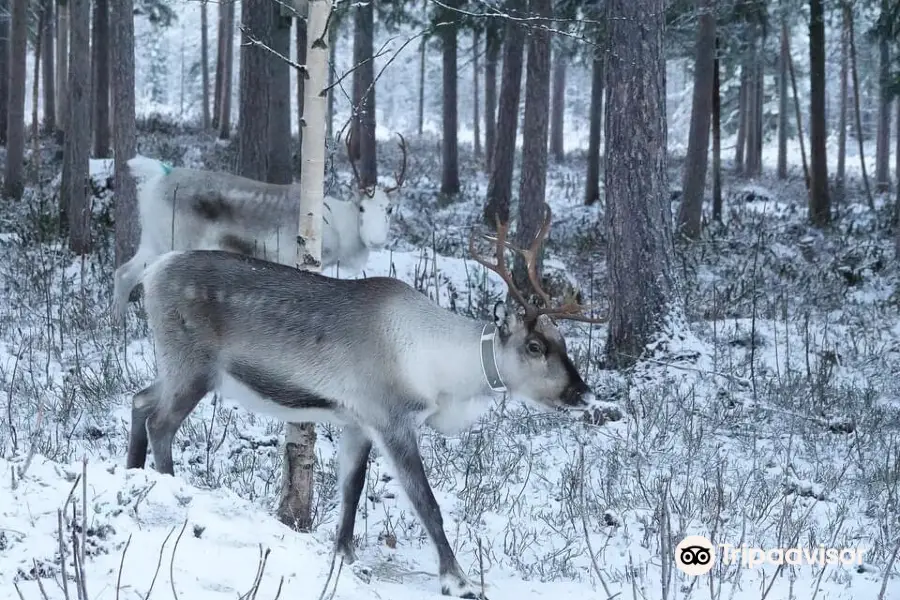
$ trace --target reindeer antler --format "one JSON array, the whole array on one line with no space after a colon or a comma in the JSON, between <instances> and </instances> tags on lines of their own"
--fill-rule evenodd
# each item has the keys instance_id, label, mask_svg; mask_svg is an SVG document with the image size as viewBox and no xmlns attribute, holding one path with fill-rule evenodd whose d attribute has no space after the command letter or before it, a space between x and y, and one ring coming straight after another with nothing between
<instances>
[{"instance_id":1,"label":"reindeer antler","mask_svg":"<svg viewBox=\"0 0 900 600\"><path fill-rule=\"evenodd\" d=\"M400 137L400 141L399 145L402 152L402 163L399 175L395 174L396 185L385 189L388 194L399 189L403 184L405 180L405 175L407 164L407 146L404 137L398 131L397 133L398 137Z\"/></svg>"},{"instance_id":2,"label":"reindeer antler","mask_svg":"<svg viewBox=\"0 0 900 600\"><path fill-rule=\"evenodd\" d=\"M562 319L593 323L607 322L605 318L592 318L583 314L591 307L585 307L576 303L568 303L555 307L551 305L551 297L542 287L537 272L537 261L540 248L549 232L552 219L552 211L547 203L543 203L544 216L542 225L528 249L520 248L507 241L508 223L503 223L497 218L497 236L481 235L485 239L495 243L495 254L497 262L493 263L478 255L474 247L474 234L470 237L469 250L473 259L501 277L507 285L510 292L525 310L526 321L534 321L543 314L555 319ZM535 292L541 299L545 306L540 308L529 302L515 284L506 266L504 252L507 248L520 254L525 261L529 281Z\"/></svg>"},{"instance_id":3,"label":"reindeer antler","mask_svg":"<svg viewBox=\"0 0 900 600\"><path fill-rule=\"evenodd\" d=\"M366 193L370 197L374 195L374 186L367 188L361 187L361 181L351 147L351 140L353 133L352 124L348 132L346 140L346 148L349 162L353 172L354 182L360 192Z\"/></svg>"}]
</instances>

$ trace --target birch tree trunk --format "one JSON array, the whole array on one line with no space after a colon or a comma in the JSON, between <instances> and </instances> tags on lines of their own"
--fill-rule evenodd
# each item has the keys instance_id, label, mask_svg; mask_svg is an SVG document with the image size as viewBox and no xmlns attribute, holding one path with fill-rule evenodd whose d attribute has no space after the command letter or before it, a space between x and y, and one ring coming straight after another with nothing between
<instances>
[{"instance_id":1,"label":"birch tree trunk","mask_svg":"<svg viewBox=\"0 0 900 600\"><path fill-rule=\"evenodd\" d=\"M6 136L7 150L4 184L5 195L16 200L21 199L24 191L25 110L25 96L28 22L28 0L12 0L10 26L9 62L8 117Z\"/></svg>"},{"instance_id":2,"label":"birch tree trunk","mask_svg":"<svg viewBox=\"0 0 900 600\"><path fill-rule=\"evenodd\" d=\"M137 205L136 185L127 168L126 160L134 155L136 150L135 105L135 58L133 0L111 0L110 7L112 38L111 43L113 74L111 78L113 99L113 146L115 161L115 263L117 267L133 257L139 241L140 233Z\"/></svg>"},{"instance_id":3,"label":"birch tree trunk","mask_svg":"<svg viewBox=\"0 0 900 600\"><path fill-rule=\"evenodd\" d=\"M89 180L89 160L91 148L91 97L90 28L90 0L70 0L70 52L72 57L68 85L68 113L63 156L61 199L68 219L70 248L75 254L84 255L91 250L90 228L91 214Z\"/></svg>"},{"instance_id":4,"label":"birch tree trunk","mask_svg":"<svg viewBox=\"0 0 900 600\"><path fill-rule=\"evenodd\" d=\"M308 77L305 83L304 120L306 129L303 135L301 178L301 204L296 261L297 268L321 273L321 243L323 220L324 175L325 161L326 97L320 92L326 87L329 54L327 39L326 23L331 7L331 0L309 0L309 10L307 22L307 63ZM300 531L307 531L311 526L311 507L314 489L313 469L315 464L314 450L316 438L314 423L286 424L286 433L282 489L277 515L281 522Z\"/></svg>"},{"instance_id":5,"label":"birch tree trunk","mask_svg":"<svg viewBox=\"0 0 900 600\"><path fill-rule=\"evenodd\" d=\"M675 300L674 254L671 213L668 201L664 52L665 0L607 0L606 7L610 51L607 55L606 151L605 156L606 222L609 239L609 296L611 305L609 326L605 352L609 367L619 368L631 365L644 354L647 344L665 329L665 319L673 312Z\"/></svg>"},{"instance_id":6,"label":"birch tree trunk","mask_svg":"<svg viewBox=\"0 0 900 600\"><path fill-rule=\"evenodd\" d=\"M830 222L831 214L827 175L827 159L826 146L827 134L825 108L825 33L823 0L810 0L809 48L810 62L810 138L811 182L809 202L809 217L814 225L823 226Z\"/></svg>"},{"instance_id":7,"label":"birch tree trunk","mask_svg":"<svg viewBox=\"0 0 900 600\"><path fill-rule=\"evenodd\" d=\"M0 0L0 145L6 145L7 141L9 76L9 46L10 24L10 0Z\"/></svg>"},{"instance_id":8,"label":"birch tree trunk","mask_svg":"<svg viewBox=\"0 0 900 600\"><path fill-rule=\"evenodd\" d=\"M202 122L204 130L208 130L211 126L210 102L209 83L209 51L208 28L208 5L207 0L201 0L201 81L202 89L201 93L202 109Z\"/></svg>"},{"instance_id":9,"label":"birch tree trunk","mask_svg":"<svg viewBox=\"0 0 900 600\"><path fill-rule=\"evenodd\" d=\"M92 104L93 152L94 158L108 158L110 154L109 89L109 17L108 0L93 0L93 23L91 48L92 66Z\"/></svg>"},{"instance_id":10,"label":"birch tree trunk","mask_svg":"<svg viewBox=\"0 0 900 600\"><path fill-rule=\"evenodd\" d=\"M57 0L57 37L56 56L57 60L56 85L57 99L56 103L57 117L57 143L62 144L68 116L68 101L69 33L69 11L68 0Z\"/></svg>"},{"instance_id":11,"label":"birch tree trunk","mask_svg":"<svg viewBox=\"0 0 900 600\"><path fill-rule=\"evenodd\" d=\"M44 15L42 33L42 55L43 115L43 131L50 134L54 132L56 127L55 68L54 39L54 0L43 0L41 9Z\"/></svg>"},{"instance_id":12,"label":"birch tree trunk","mask_svg":"<svg viewBox=\"0 0 900 600\"><path fill-rule=\"evenodd\" d=\"M497 120L497 137L494 145L491 171L484 213L485 226L495 228L497 219L504 223L509 222L509 210L511 199L512 177L515 158L515 146L517 133L525 34L523 27L514 20L507 20L504 36L502 77ZM511 0L506 9L514 15L521 4L521 0Z\"/></svg>"},{"instance_id":13,"label":"birch tree trunk","mask_svg":"<svg viewBox=\"0 0 900 600\"><path fill-rule=\"evenodd\" d=\"M294 21L295 30L296 54L296 63L300 65L306 65L307 30L306 27L306 18L302 16L297 16ZM303 131L304 131L303 122L305 90L305 76L301 73L296 71L297 81L297 86L296 90L297 96L298 139L302 149ZM329 65L328 69L329 77L329 83L331 82L332 70ZM329 136L330 131L326 131L326 140Z\"/></svg>"},{"instance_id":14,"label":"birch tree trunk","mask_svg":"<svg viewBox=\"0 0 900 600\"><path fill-rule=\"evenodd\" d=\"M683 193L678 215L679 229L681 234L690 239L695 239L700 236L701 229L703 197L708 163L710 122L711 118L714 82L714 71L716 28L713 0L701 0L698 4L699 13L698 30L695 49L694 83L689 137L682 182Z\"/></svg>"}]
</instances>

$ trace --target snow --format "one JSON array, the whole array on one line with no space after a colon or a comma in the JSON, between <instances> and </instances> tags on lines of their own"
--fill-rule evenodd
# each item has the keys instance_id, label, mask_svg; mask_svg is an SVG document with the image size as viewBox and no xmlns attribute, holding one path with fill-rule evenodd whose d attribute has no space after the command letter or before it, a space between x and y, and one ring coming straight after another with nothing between
<instances>
[{"instance_id":1,"label":"snow","mask_svg":"<svg viewBox=\"0 0 900 600\"><path fill-rule=\"evenodd\" d=\"M848 139L848 194L832 231L820 232L806 225L799 145L789 141L790 180L774 180L776 143L767 138L762 159L767 174L751 182L725 174L725 215L693 248L677 250L686 318L670 320L645 361L622 373L602 369L599 358L607 327L562 322L572 358L610 411L608 421L594 425L501 400L471 430L447 437L423 430L420 443L428 477L444 515L445 529L463 567L492 600L559 597L616 598L869 598L900 599L897 564L885 575L896 543L900 429L900 327L896 314L900 271L894 262L892 234L877 227L893 207L889 198L877 195L873 213L860 192L857 144ZM58 173L44 198L33 192L20 207L2 207L0 238L0 582L2 597L47 598L62 599L57 513L62 509L69 596L76 597L71 532L80 539L87 498L85 581L90 599L144 598L152 584L154 596L198 600L241 597L254 587L262 552L268 551L256 598L318 598L328 579L337 513L335 451L339 430L323 424L318 429L314 528L299 534L274 519L281 478L281 423L249 413L230 398L204 400L175 439L175 477L124 469L131 396L155 375L155 358L141 313L132 310L127 333L116 335L105 322L112 272L108 220L112 194L106 189L95 197L97 256L81 261L66 253L42 207L55 200ZM418 42L392 55L415 31L378 36L389 52L376 61L378 104L379 169L384 177L398 164L394 131L403 131L411 145L409 177L389 247L371 255L363 276L388 275L405 280L445 308L482 316L505 291L500 278L466 257L465 247L487 189L487 179L466 145L472 138L470 41L460 42L460 142L464 189L459 202L443 207L437 200L440 58L432 47L426 62L426 136L413 139L418 91ZM341 569L334 598L407 600L440 597L436 553L384 457L374 453L356 522L359 562ZM544 268L605 309L607 272L603 206L584 207L581 201L589 71L573 61L567 80L566 163L549 167L547 196L555 216ZM138 113L188 121L196 118L199 3L179 3L179 23L160 32L138 17L137 37L150 44L137 55ZM860 547L866 549L864 565L716 567L711 576L690 578L670 564L676 542L693 533L731 544L763 547ZM233 153L232 145L197 136L140 134L141 152L152 155L180 147L182 163L199 167L211 155ZM684 153L692 90L683 64L669 61L668 107L670 152ZM106 158L89 164L95 188L105 188L114 163ZM792 41L798 73L806 68L805 34L799 26ZM337 72L351 67L351 38L345 33L338 42ZM350 113L343 91L336 95L336 130ZM723 137L726 167L735 137ZM347 180L347 164L336 159L338 178ZM680 171L671 170L671 186L677 187ZM833 160L836 137L827 146Z\"/></svg>"}]
</instances>

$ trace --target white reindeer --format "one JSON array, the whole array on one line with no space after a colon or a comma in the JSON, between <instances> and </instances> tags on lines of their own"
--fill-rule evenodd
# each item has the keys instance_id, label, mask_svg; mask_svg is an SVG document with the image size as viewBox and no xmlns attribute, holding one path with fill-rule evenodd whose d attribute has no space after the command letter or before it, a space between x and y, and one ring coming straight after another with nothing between
<instances>
[{"instance_id":1,"label":"white reindeer","mask_svg":"<svg viewBox=\"0 0 900 600\"><path fill-rule=\"evenodd\" d=\"M224 172L172 167L154 159L138 155L127 161L130 172L138 181L138 203L141 238L135 255L115 271L112 316L117 323L123 321L130 292L136 286L142 270L158 256L169 250L216 249L240 253L289 265L295 261L297 226L300 208L300 184L271 184ZM356 187L351 201L342 201L326 195L322 244L322 268L337 265L342 272L356 274L366 266L370 250L382 249L387 242L397 193L404 181L407 157L405 141L401 134L402 166L392 187L361 186L356 167L351 158Z\"/></svg>"},{"instance_id":2,"label":"white reindeer","mask_svg":"<svg viewBox=\"0 0 900 600\"><path fill-rule=\"evenodd\" d=\"M442 594L484 599L483 592L465 576L446 537L440 508L428 483L418 447L417 431L423 423L446 433L471 425L475 416L471 408L486 410L493 401L492 393L508 392L550 409L584 411L597 401L567 354L566 343L550 317L593 322L577 304L553 307L535 272L536 252L550 228L550 210L546 206L545 222L529 250L517 250L525 257L531 284L546 306L530 305L515 286L505 264L506 226L498 227L495 264L477 255L472 237L469 246L473 258L502 277L525 314L507 311L505 302L495 304L493 322L483 322L441 308L407 284L395 278L337 279L237 254L218 251L169 252L143 272L146 311L157 351L157 380L134 396L127 468L144 468L149 445L159 472L173 475L172 441L183 422L207 393L217 390L253 411L291 422L328 421L344 425L339 450L341 509L334 548L348 564L355 560L353 536L356 511L365 480L367 458L374 442L395 466L397 477L437 549Z\"/></svg>"}]
</instances>

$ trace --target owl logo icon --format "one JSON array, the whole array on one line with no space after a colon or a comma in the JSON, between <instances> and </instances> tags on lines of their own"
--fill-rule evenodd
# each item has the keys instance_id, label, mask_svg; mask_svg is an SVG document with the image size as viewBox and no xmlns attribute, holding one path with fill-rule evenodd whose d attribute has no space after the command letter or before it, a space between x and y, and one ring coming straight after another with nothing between
<instances>
[{"instance_id":1,"label":"owl logo icon","mask_svg":"<svg viewBox=\"0 0 900 600\"><path fill-rule=\"evenodd\" d=\"M712 543L707 538L697 535L688 535L675 547L675 562L677 567L687 575L696 576L708 573L715 564L715 556Z\"/></svg>"}]
</instances>

